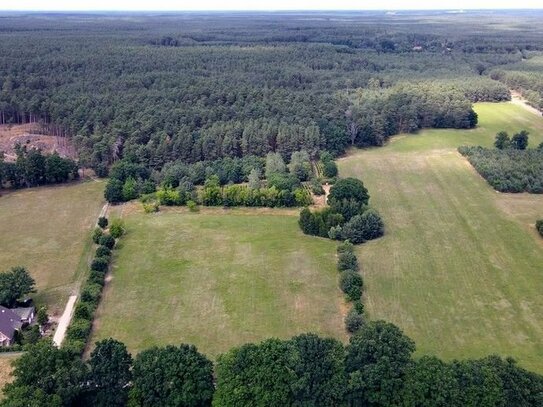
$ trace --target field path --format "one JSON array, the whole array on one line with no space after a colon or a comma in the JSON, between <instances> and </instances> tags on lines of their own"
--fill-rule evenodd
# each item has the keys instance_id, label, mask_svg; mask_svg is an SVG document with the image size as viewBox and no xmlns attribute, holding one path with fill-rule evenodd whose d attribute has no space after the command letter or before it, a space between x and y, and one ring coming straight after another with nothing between
<instances>
[{"instance_id":1,"label":"field path","mask_svg":"<svg viewBox=\"0 0 543 407\"><path fill-rule=\"evenodd\" d=\"M520 106L529 111L541 117L542 113L542 112L530 105L528 103L522 96L520 93L514 90L510 90L512 97L510 102L514 104Z\"/></svg>"},{"instance_id":2,"label":"field path","mask_svg":"<svg viewBox=\"0 0 543 407\"><path fill-rule=\"evenodd\" d=\"M73 311L79 292L77 292L69 297L67 304L61 317L59 320L58 325L53 338L53 342L58 348L62 344L68 327L71 321L73 315ZM109 207L109 203L103 204L103 206L97 219L97 223L99 218L105 216ZM79 288L76 290L79 291Z\"/></svg>"},{"instance_id":3,"label":"field path","mask_svg":"<svg viewBox=\"0 0 543 407\"><path fill-rule=\"evenodd\" d=\"M56 330L53 338L53 342L58 348L62 344L68 327L70 323L73 313L74 306L78 296L76 295L71 295L68 301L64 311L60 319Z\"/></svg>"}]
</instances>

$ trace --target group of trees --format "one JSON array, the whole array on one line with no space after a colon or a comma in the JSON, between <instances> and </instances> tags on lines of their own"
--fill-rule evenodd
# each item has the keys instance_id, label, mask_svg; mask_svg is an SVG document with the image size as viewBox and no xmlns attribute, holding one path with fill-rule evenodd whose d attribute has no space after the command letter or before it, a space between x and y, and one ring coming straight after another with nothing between
<instances>
[{"instance_id":1,"label":"group of trees","mask_svg":"<svg viewBox=\"0 0 543 407\"><path fill-rule=\"evenodd\" d=\"M345 324L346 330L350 333L355 333L361 328L364 322L364 306L361 299L363 287L363 279L360 273L360 266L357 258L354 252L354 246L348 240L338 245L337 250L338 259L337 262L337 268L340 273L340 278L339 283L341 289L346 296L347 302L352 302L352 306L345 318Z\"/></svg>"},{"instance_id":2,"label":"group of trees","mask_svg":"<svg viewBox=\"0 0 543 407\"><path fill-rule=\"evenodd\" d=\"M207 206L250 206L281 207L304 206L311 204L312 199L308 189L301 184L314 176L310 156L305 150L292 152L288 166L279 153L268 153L265 160L254 156L233 159L228 158L206 163L185 164L181 162L169 163L159 172L150 172L142 165L129 162L125 160L120 161L112 167L109 180L105 190L105 197L109 202L114 203L131 200L142 196L146 204L155 197L159 205L186 205L189 201ZM325 167L328 173L337 172L336 164L327 161ZM201 184L203 188L196 188Z\"/></svg>"},{"instance_id":3,"label":"group of trees","mask_svg":"<svg viewBox=\"0 0 543 407\"><path fill-rule=\"evenodd\" d=\"M0 151L0 188L10 188L31 187L43 185L47 184L62 183L79 177L78 166L73 160L60 157L56 152L49 155L45 155L38 149L33 148L29 149L24 146L17 145L15 149L17 157L15 162L11 162L5 161L2 153Z\"/></svg>"},{"instance_id":4,"label":"group of trees","mask_svg":"<svg viewBox=\"0 0 543 407\"><path fill-rule=\"evenodd\" d=\"M368 207L369 195L362 181L354 178L345 178L337 181L331 188L327 199L328 207L318 211L311 212L307 207L300 212L299 226L305 234L340 240L348 240L356 245L379 237L384 234L384 225L380 216L377 211Z\"/></svg>"},{"instance_id":5,"label":"group of trees","mask_svg":"<svg viewBox=\"0 0 543 407\"><path fill-rule=\"evenodd\" d=\"M75 307L73 319L66 333L66 337L63 346L70 349L75 353L82 354L86 346L91 329L94 315L100 300L103 287L105 284L105 278L116 242L125 232L123 222L119 219L115 219L110 223L107 218L101 217L98 221L98 226L94 231L92 237L93 241L97 246L94 257L90 265L90 272L86 282L81 289L81 293L80 300Z\"/></svg>"},{"instance_id":6,"label":"group of trees","mask_svg":"<svg viewBox=\"0 0 543 407\"><path fill-rule=\"evenodd\" d=\"M257 344L247 344L233 349L219 356L215 365L194 347L189 345L155 347L142 351L133 359L122 342L107 339L97 343L86 363L68 347L56 348L46 340L32 346L14 362L14 381L4 388L5 399L0 402L1 407L119 406L185 406L189 407L218 406L375 406L459 406L518 407L540 406L543 402L543 377L520 368L514 360L491 356L482 359L446 362L430 356L413 359L415 344L397 327L384 321L366 322L351 338L347 346L334 339L320 337L314 334L303 334L287 340L269 339Z\"/></svg>"},{"instance_id":7,"label":"group of trees","mask_svg":"<svg viewBox=\"0 0 543 407\"><path fill-rule=\"evenodd\" d=\"M458 149L461 154L467 157L469 161L482 177L495 189L501 192L518 192L543 193L543 143L536 149L528 149L528 132L523 130L516 134L511 139L505 131L500 132L496 135L495 144L496 149L489 149L478 146L474 147L463 146Z\"/></svg>"}]
</instances>

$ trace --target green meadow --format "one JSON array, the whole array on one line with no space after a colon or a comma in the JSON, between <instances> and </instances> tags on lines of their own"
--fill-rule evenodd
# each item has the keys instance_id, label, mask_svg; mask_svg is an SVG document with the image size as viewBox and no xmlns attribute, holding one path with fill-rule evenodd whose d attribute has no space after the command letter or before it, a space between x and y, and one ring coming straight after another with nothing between
<instances>
[{"instance_id":1,"label":"green meadow","mask_svg":"<svg viewBox=\"0 0 543 407\"><path fill-rule=\"evenodd\" d=\"M455 149L462 144L491 146L497 131L506 130L511 134L522 129L530 131L530 146L535 148L543 139L543 119L511 103L482 103L475 106L479 117L479 127L473 130L425 130L413 135L396 136L386 147L353 151L339 162L341 177L354 176L363 180L371 194L370 203L380 211L386 224L386 236L361 246L358 251L365 279L365 304L371 319L385 319L398 325L417 342L418 354L434 354L446 359L478 357L493 353L514 356L523 366L543 373L543 240L537 234L533 225L537 218L543 218L543 195L496 193Z\"/></svg>"}]
</instances>

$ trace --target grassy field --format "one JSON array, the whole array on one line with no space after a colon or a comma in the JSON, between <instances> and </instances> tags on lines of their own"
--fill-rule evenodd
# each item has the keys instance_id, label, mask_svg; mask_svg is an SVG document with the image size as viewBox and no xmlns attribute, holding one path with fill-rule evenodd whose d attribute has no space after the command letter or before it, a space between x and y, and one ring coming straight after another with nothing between
<instances>
[{"instance_id":1,"label":"grassy field","mask_svg":"<svg viewBox=\"0 0 543 407\"><path fill-rule=\"evenodd\" d=\"M233 346L274 336L283 338L309 331L345 339L343 324L343 300L337 284L337 272L335 268L335 243L328 240L304 236L297 226L297 211L237 209L228 211L210 209L198 214L170 211L149 215L134 213L124 215L127 232L114 260L113 278L107 287L97 316L93 341L112 336L126 343L131 351L136 352L154 345L188 343L195 344L200 350L213 357Z\"/></svg>"},{"instance_id":2,"label":"grassy field","mask_svg":"<svg viewBox=\"0 0 543 407\"><path fill-rule=\"evenodd\" d=\"M389 320L399 325L416 341L419 354L435 354L447 359L483 356L492 353L514 356L526 367L543 373L543 241L536 233L533 224L537 218L543 218L543 195L501 194L494 191L456 151L456 147L463 144L491 146L496 132L503 129L512 133L525 128L531 132L530 140L533 147L543 140L543 119L511 103L493 104L476 104L481 126L474 130L427 130L415 135L397 136L385 147L353 152L339 162L341 176L357 176L365 182L372 197L370 203L380 210L387 227L386 237L359 247L359 253L366 284L366 305L371 318Z\"/></svg>"},{"instance_id":3,"label":"grassy field","mask_svg":"<svg viewBox=\"0 0 543 407\"><path fill-rule=\"evenodd\" d=\"M0 401L2 398L2 389L7 383L11 381L12 377L10 376L12 369L11 365L11 361L15 359L17 356L10 354L0 354Z\"/></svg>"},{"instance_id":4,"label":"grassy field","mask_svg":"<svg viewBox=\"0 0 543 407\"><path fill-rule=\"evenodd\" d=\"M74 184L51 187L43 187L17 191L8 193L0 198L0 270L4 271L13 266L21 265L26 267L37 282L38 294L34 297L39 303L46 302L53 313L57 313L63 309L68 296L77 282L77 274L85 271L86 258L82 258L85 249L91 247L90 232L103 204L103 182L82 182Z\"/></svg>"}]
</instances>

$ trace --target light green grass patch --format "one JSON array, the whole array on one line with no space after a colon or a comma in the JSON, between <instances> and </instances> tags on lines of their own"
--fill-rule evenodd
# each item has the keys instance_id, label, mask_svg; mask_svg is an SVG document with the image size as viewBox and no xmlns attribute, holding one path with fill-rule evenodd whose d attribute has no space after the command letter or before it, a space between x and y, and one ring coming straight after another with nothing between
<instances>
[{"instance_id":1,"label":"light green grass patch","mask_svg":"<svg viewBox=\"0 0 543 407\"><path fill-rule=\"evenodd\" d=\"M383 148L356 151L339 163L341 176L355 176L363 180L371 193L370 203L380 210L386 225L386 236L358 248L366 285L365 300L370 317L394 322L416 341L419 354L435 354L446 359L484 356L493 353L514 356L526 367L543 373L543 245L533 228L534 219L543 217L543 195L501 194L494 191L455 150L461 144L491 145L496 132L503 129L513 132L525 128L531 132L530 140L532 147L542 141L543 119L510 103L496 104L476 104L481 126L474 130L425 130L416 135L400 136Z\"/></svg>"},{"instance_id":2,"label":"light green grass patch","mask_svg":"<svg viewBox=\"0 0 543 407\"><path fill-rule=\"evenodd\" d=\"M91 248L90 233L102 206L104 182L89 181L58 186L34 188L7 193L0 198L0 270L4 271L14 266L25 266L36 281L38 293L34 296L38 303L46 303L53 313L61 312L70 293L78 282L77 276L86 270L86 258L82 258L86 249Z\"/></svg>"},{"instance_id":3,"label":"light green grass patch","mask_svg":"<svg viewBox=\"0 0 543 407\"><path fill-rule=\"evenodd\" d=\"M213 357L237 345L273 337L287 338L301 332L316 332L323 335L345 339L342 310L342 297L338 287L335 266L335 243L329 240L303 236L297 224L297 217L278 210L263 211L235 210L204 210L198 214L170 211L147 215L135 211L124 215L127 232L114 258L113 278L107 287L97 317L93 341L111 336L126 343L130 351L137 352L154 345L193 343L202 351Z\"/></svg>"}]
</instances>

